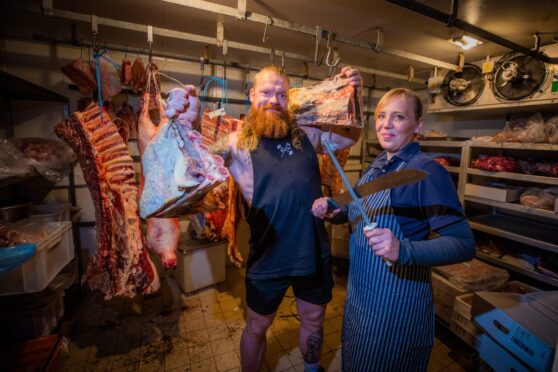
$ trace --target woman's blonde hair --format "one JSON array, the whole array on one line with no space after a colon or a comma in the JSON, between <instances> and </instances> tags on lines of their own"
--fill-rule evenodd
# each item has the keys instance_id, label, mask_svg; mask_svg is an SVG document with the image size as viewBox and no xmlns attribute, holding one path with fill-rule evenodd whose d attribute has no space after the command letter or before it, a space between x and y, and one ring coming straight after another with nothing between
<instances>
[{"instance_id":1,"label":"woman's blonde hair","mask_svg":"<svg viewBox=\"0 0 558 372\"><path fill-rule=\"evenodd\" d=\"M385 93L376 106L376 111L375 117L380 112L382 108L386 103L390 99L397 96L402 96L413 103L414 109L415 119L418 120L423 117L423 105L421 100L417 93L409 89L403 88L395 88Z\"/></svg>"}]
</instances>

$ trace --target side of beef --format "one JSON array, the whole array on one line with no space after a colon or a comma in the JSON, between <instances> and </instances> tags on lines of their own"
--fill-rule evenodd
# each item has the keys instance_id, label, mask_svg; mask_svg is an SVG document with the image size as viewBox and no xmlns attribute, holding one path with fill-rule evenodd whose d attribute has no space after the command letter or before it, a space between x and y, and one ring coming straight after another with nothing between
<instances>
[{"instance_id":1,"label":"side of beef","mask_svg":"<svg viewBox=\"0 0 558 372\"><path fill-rule=\"evenodd\" d=\"M132 296L142 293L149 293L159 288L159 281L156 271L148 255L141 231L137 205L137 189L132 159L122 138L106 113L101 115L100 108L94 104L82 112L75 112L66 120L54 127L56 134L70 144L78 158L95 206L96 226L96 252L86 271L83 280L91 289L101 290L107 299L113 296Z\"/></svg>"}]
</instances>

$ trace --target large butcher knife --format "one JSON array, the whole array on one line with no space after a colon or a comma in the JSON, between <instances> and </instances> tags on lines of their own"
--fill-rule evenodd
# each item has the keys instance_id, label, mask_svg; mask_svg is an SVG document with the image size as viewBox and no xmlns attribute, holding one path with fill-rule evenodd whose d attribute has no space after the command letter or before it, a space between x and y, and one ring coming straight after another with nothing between
<instances>
[{"instance_id":1,"label":"large butcher knife","mask_svg":"<svg viewBox=\"0 0 558 372\"><path fill-rule=\"evenodd\" d=\"M429 174L423 170L413 169L403 169L388 173L384 175L380 176L373 180L363 184L353 189L353 190L358 198L362 198L380 191L418 182L426 178ZM330 198L333 207L340 208L353 201L350 192L345 192Z\"/></svg>"},{"instance_id":2,"label":"large butcher knife","mask_svg":"<svg viewBox=\"0 0 558 372\"><path fill-rule=\"evenodd\" d=\"M395 183L388 180L386 183L384 178L396 172L392 172L360 186L363 189L358 188L357 190L353 189L336 158L331 145L325 136L322 136L321 141L324 146L334 165L338 171L344 184L348 191L349 198L349 202L353 202L365 222L364 230L367 231L373 230L377 225L377 223L372 221L363 208L360 199L361 197L366 196L378 191L419 181L425 178L429 173L417 170L414 170L420 172L416 180L408 181L408 177L393 176L400 182ZM392 262L391 262L385 258L382 258L388 267L392 267ZM382 179L380 183L374 185L374 182ZM328 198L328 204L332 199L333 198ZM358 189L360 195L355 194ZM383 183L385 187L381 187ZM397 172L403 172L401 170Z\"/></svg>"}]
</instances>

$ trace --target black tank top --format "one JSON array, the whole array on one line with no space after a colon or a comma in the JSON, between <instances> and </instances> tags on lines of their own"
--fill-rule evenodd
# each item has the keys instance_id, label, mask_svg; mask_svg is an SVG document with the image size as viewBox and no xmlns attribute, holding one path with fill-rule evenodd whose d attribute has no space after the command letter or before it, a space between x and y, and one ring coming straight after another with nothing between
<instances>
[{"instance_id":1,"label":"black tank top","mask_svg":"<svg viewBox=\"0 0 558 372\"><path fill-rule=\"evenodd\" d=\"M290 137L280 140L260 138L257 150L251 152L254 180L254 190L252 203L246 218L251 230L250 251L247 263L247 275L254 279L263 279L287 276L300 276L313 274L316 270L316 264L330 255L330 248L323 222L312 215L311 208L314 200L321 197L320 176L316 153L308 138L304 136L302 140L302 151L293 147Z\"/></svg>"}]
</instances>

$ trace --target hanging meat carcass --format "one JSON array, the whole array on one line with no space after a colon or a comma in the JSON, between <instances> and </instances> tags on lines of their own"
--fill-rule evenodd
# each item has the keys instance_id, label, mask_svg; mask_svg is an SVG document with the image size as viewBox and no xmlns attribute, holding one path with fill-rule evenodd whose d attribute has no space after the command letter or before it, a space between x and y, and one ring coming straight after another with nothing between
<instances>
[{"instance_id":1,"label":"hanging meat carcass","mask_svg":"<svg viewBox=\"0 0 558 372\"><path fill-rule=\"evenodd\" d=\"M140 220L137 208L137 189L132 159L126 145L106 113L101 114L99 106L91 105L84 111L73 113L70 118L55 126L56 134L70 144L78 158L95 206L96 228L96 252L87 269L83 281L92 289L100 289L107 299L113 296L132 296L143 293L149 293L159 288L159 278L146 249L140 226Z\"/></svg>"},{"instance_id":2,"label":"hanging meat carcass","mask_svg":"<svg viewBox=\"0 0 558 372\"><path fill-rule=\"evenodd\" d=\"M134 61L132 65L132 90L136 93L142 90L144 86L146 79L145 72L145 68L142 61L139 55Z\"/></svg>"},{"instance_id":3,"label":"hanging meat carcass","mask_svg":"<svg viewBox=\"0 0 558 372\"><path fill-rule=\"evenodd\" d=\"M95 72L93 68L81 57L74 60L70 64L64 65L61 69L62 73L70 79L78 88L82 94L86 95L90 94L97 89L97 84L95 76Z\"/></svg>"},{"instance_id":4,"label":"hanging meat carcass","mask_svg":"<svg viewBox=\"0 0 558 372\"><path fill-rule=\"evenodd\" d=\"M109 57L105 55L101 55L98 59L99 66L100 70L100 78L101 92L103 100L114 96L121 92L122 87L118 73L114 62Z\"/></svg>"},{"instance_id":5,"label":"hanging meat carcass","mask_svg":"<svg viewBox=\"0 0 558 372\"><path fill-rule=\"evenodd\" d=\"M117 117L123 120L127 124L129 131L129 139L137 139L138 137L137 130L138 132L138 116L131 105L126 101L122 103L120 108L116 114Z\"/></svg>"},{"instance_id":6,"label":"hanging meat carcass","mask_svg":"<svg viewBox=\"0 0 558 372\"><path fill-rule=\"evenodd\" d=\"M121 62L120 77L121 84L125 86L129 86L132 82L133 75L132 74L132 65L130 61L129 60L123 59L122 64Z\"/></svg>"},{"instance_id":7,"label":"hanging meat carcass","mask_svg":"<svg viewBox=\"0 0 558 372\"><path fill-rule=\"evenodd\" d=\"M141 158L144 159L144 152L158 132L165 124L168 120L164 114L164 110L161 103L161 97L159 91L159 86L155 77L156 70L150 69L148 65L147 71L148 75L147 85L150 89L145 89L141 105L141 109L138 121L138 145ZM147 231L146 238L148 249L157 254L160 258L164 269L171 269L176 267L177 261L176 253L180 240L180 227L178 218L159 218L153 217L147 219ZM142 160L142 168L140 182L140 197L143 197L145 182L145 171L151 167L144 165ZM150 113L153 107L158 119L158 126L153 122ZM160 179L155 181L164 183L166 179Z\"/></svg>"}]
</instances>

